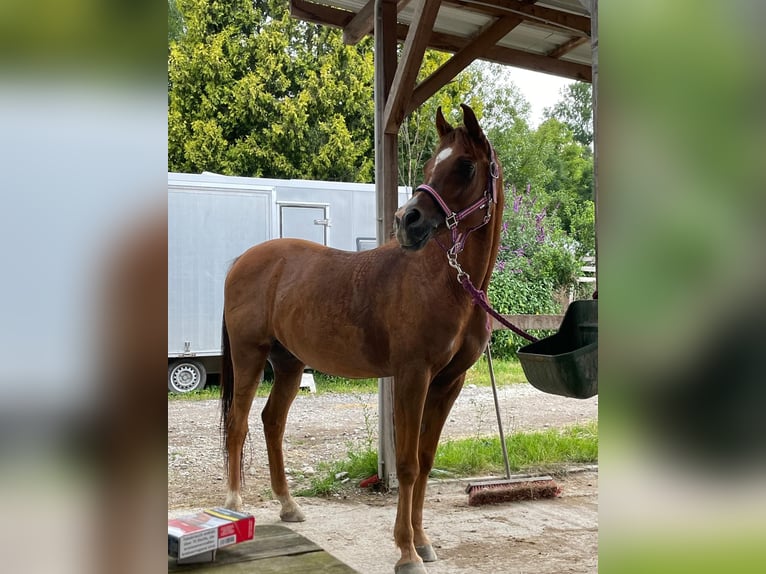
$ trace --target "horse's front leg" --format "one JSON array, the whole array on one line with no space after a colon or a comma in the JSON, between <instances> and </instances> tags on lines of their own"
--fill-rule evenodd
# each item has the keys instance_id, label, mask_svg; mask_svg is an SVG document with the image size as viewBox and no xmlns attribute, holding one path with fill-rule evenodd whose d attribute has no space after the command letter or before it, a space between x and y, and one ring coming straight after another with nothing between
<instances>
[{"instance_id":1,"label":"horse's front leg","mask_svg":"<svg viewBox=\"0 0 766 574\"><path fill-rule=\"evenodd\" d=\"M447 417L454 403L462 388L465 377L464 373L457 377L444 379L437 377L430 386L426 398L420 431L419 450L419 474L414 484L413 495L412 526L416 550L424 562L431 562L436 561L437 557L430 540L423 528L423 508L429 474L433 466L435 454L443 427Z\"/></svg>"},{"instance_id":2,"label":"horse's front leg","mask_svg":"<svg viewBox=\"0 0 766 574\"><path fill-rule=\"evenodd\" d=\"M394 539L402 555L394 568L397 574L427 574L415 547L412 521L414 484L419 474L419 466L418 455L420 428L428 381L423 375L400 375L395 377L394 392L394 416L397 478L399 485L397 512L394 530Z\"/></svg>"}]
</instances>

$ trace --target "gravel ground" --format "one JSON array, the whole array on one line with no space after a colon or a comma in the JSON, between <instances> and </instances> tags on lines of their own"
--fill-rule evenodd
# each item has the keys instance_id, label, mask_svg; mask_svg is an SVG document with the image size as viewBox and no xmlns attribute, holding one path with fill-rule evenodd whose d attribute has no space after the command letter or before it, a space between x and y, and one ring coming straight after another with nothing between
<instances>
[{"instance_id":1,"label":"gravel ground","mask_svg":"<svg viewBox=\"0 0 766 574\"><path fill-rule=\"evenodd\" d=\"M563 490L561 498L478 507L468 507L464 481L436 481L429 487L424 521L440 559L428 566L429 574L568 573L590 574L597 572L598 523L597 468L591 467L556 480ZM290 526L363 574L390 574L398 557L392 533L397 497L354 489L339 497L299 499L308 521ZM313 395L302 391L290 411L285 440L285 459L293 488L305 486L321 461L342 459L350 448L357 448L377 439L377 395ZM216 401L168 401L168 516L172 517L223 503L226 490L218 430L219 407ZM597 419L598 399L576 400L545 394L524 383L500 387L499 394L506 432L555 428ZM259 414L267 399L256 399L250 418L251 435L243 499L247 510L256 515L256 524L278 523L279 504L270 497L265 448ZM457 401L444 428L443 439L497 434L491 388L466 386Z\"/></svg>"},{"instance_id":2,"label":"gravel ground","mask_svg":"<svg viewBox=\"0 0 766 574\"><path fill-rule=\"evenodd\" d=\"M303 391L296 399L290 411L285 438L285 463L292 485L299 488L306 485L320 462L342 459L350 448L359 448L371 441L376 445L378 424L377 395L310 394ZM220 411L217 401L176 401L168 401L168 509L220 504L225 495L224 473L218 425ZM598 397L585 400L570 399L543 393L526 384L509 384L498 389L506 435L521 430L535 430L587 422L597 418ZM457 400L444 429L443 438L496 435L497 429L491 390L487 387L466 387ZM250 417L250 439L246 447L246 481L242 499L254 501L268 498L269 488L265 446L259 412L265 404L266 398L258 398L253 405Z\"/></svg>"}]
</instances>

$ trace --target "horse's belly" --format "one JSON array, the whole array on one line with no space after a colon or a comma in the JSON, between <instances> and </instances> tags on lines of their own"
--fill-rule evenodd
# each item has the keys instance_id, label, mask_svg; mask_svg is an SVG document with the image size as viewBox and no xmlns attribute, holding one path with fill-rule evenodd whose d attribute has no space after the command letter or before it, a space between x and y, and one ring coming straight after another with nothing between
<instances>
[{"instance_id":1,"label":"horse's belly","mask_svg":"<svg viewBox=\"0 0 766 574\"><path fill-rule=\"evenodd\" d=\"M350 326L327 328L316 327L303 322L299 329L278 329L277 338L283 346L307 365L324 373L349 378L366 378L388 376L388 349L383 345L375 345L374 337L365 336L364 330Z\"/></svg>"}]
</instances>

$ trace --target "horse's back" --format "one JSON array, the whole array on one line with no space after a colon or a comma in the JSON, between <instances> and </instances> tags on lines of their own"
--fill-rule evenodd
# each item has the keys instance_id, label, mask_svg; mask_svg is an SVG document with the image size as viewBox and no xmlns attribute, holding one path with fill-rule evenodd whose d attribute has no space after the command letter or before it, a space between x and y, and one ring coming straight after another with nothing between
<instances>
[{"instance_id":1,"label":"horse's back","mask_svg":"<svg viewBox=\"0 0 766 574\"><path fill-rule=\"evenodd\" d=\"M341 251L300 239L277 239L251 247L233 265L227 278L225 290L225 315L230 329L239 329L251 343L262 343L277 340L295 355L317 367L323 364L329 373L338 369L331 368L343 358L350 376L367 376L371 374L369 360L362 360L358 368L353 368L347 356L349 347L366 349L369 356L387 351L387 340L378 333L384 325L385 307L397 299L387 292L386 284L397 285L390 278L392 256L389 248L358 252Z\"/></svg>"}]
</instances>

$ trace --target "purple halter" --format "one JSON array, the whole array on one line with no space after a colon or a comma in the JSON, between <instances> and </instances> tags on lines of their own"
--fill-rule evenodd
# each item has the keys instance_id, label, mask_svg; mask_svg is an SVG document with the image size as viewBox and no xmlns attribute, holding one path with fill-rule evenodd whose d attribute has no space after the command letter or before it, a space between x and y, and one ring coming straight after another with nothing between
<instances>
[{"instance_id":1,"label":"purple halter","mask_svg":"<svg viewBox=\"0 0 766 574\"><path fill-rule=\"evenodd\" d=\"M495 159L494 149L488 143L490 161L489 166L486 191L483 196L472 204L458 212L452 211L437 191L429 185L421 184L416 188L415 192L421 191L425 192L432 197L445 213L445 221L447 228L451 231L452 243L451 248L445 248L437 238L437 243L449 254L455 257L463 250L467 239L471 233L487 224L491 217L492 205L497 203L497 192L494 184L499 176ZM475 212L486 207L486 212L482 222L464 232L458 231L458 224Z\"/></svg>"},{"instance_id":2,"label":"purple halter","mask_svg":"<svg viewBox=\"0 0 766 574\"><path fill-rule=\"evenodd\" d=\"M490 160L487 185L484 195L477 201L458 212L453 212L435 189L429 185L423 184L417 187L415 192L420 191L428 193L437 203L446 215L446 225L451 232L453 245L449 249L444 247L435 237L438 244L447 254L449 265L457 271L457 279L460 284L471 296L472 300L487 312L487 331L491 333L492 329L491 317L493 317L512 331L533 342L539 340L511 323L491 307L485 292L473 285L469 276L457 260L457 256L463 249L468 236L474 231L490 222L492 205L497 203L497 191L494 183L499 177L494 150L489 143L489 154ZM486 212L482 222L464 232L460 232L457 228L459 223L478 210L486 208Z\"/></svg>"}]
</instances>

